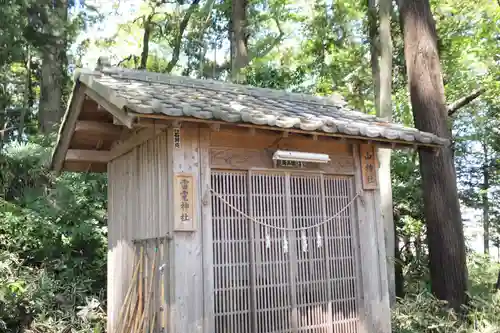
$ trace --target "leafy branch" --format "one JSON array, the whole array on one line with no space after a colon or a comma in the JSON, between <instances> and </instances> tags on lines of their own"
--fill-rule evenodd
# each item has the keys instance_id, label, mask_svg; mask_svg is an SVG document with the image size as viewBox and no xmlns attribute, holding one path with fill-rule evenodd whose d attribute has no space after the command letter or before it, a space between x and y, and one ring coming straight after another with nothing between
<instances>
[{"instance_id":1,"label":"leafy branch","mask_svg":"<svg viewBox=\"0 0 500 333\"><path fill-rule=\"evenodd\" d=\"M273 37L271 36L266 38L261 45L265 45L265 47L263 47L260 51L257 46L254 51L250 51L250 55L249 60L251 61L252 59L265 57L270 52L277 46L281 43L285 36L285 34L282 29L279 20L275 17L273 17L274 20L277 26L279 32L278 36ZM271 41L268 40L271 39Z\"/></svg>"}]
</instances>

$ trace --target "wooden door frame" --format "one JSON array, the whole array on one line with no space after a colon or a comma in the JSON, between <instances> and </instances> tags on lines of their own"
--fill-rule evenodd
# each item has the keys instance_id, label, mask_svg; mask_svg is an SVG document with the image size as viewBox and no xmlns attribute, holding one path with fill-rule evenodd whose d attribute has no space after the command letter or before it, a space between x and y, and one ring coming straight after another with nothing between
<instances>
[{"instance_id":1,"label":"wooden door frame","mask_svg":"<svg viewBox=\"0 0 500 333\"><path fill-rule=\"evenodd\" d=\"M210 193L211 183L211 176L214 171L231 172L246 174L247 180L247 191L251 191L250 179L253 173L269 173L282 174L285 178L285 183L287 183L287 191L286 202L290 201L290 192L289 184L291 175L312 175L319 176L321 180L321 201L322 209L326 210L326 197L324 192L325 182L325 176L337 177L350 180L350 196L354 197L358 183L356 175L335 174L317 170L309 170L282 168L255 168L239 169L211 168L205 164L202 158L201 168L207 171L202 173L202 183L208 185L203 200L203 205L202 212L203 220L202 224L203 228L204 252L204 268L206 277L204 287L205 321L205 332L213 333L215 328L214 295L214 275L213 270L214 260L213 246L211 197ZM363 294L362 284L361 259L359 250L360 244L358 218L358 205L354 204L352 210L350 221L350 227L353 240L353 253L355 264L355 269L357 284L357 307L360 333L362 331L361 324L364 306L362 292ZM287 217L291 217L292 212L287 210ZM255 261L255 255L250 259ZM256 289L250 286L250 289L254 291ZM255 268L251 268L250 277L252 272ZM249 212L251 212L251 206L249 206ZM331 272L329 272L329 278L331 278ZM325 251L325 261L327 255ZM329 295L333 295L330 290ZM255 279L255 271L253 276Z\"/></svg>"}]
</instances>

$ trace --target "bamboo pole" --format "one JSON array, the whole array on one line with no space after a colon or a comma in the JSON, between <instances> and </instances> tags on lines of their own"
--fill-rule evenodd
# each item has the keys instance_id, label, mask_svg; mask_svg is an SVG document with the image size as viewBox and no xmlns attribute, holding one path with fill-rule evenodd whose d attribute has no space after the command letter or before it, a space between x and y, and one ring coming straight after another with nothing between
<instances>
[{"instance_id":1,"label":"bamboo pole","mask_svg":"<svg viewBox=\"0 0 500 333\"><path fill-rule=\"evenodd\" d=\"M126 321L125 320L124 328L123 332L129 332L132 327L135 320L134 314L136 317L137 311L136 312L138 304L137 298L136 300L135 298L135 303L133 306L131 302L129 306L129 315Z\"/></svg>"},{"instance_id":2,"label":"bamboo pole","mask_svg":"<svg viewBox=\"0 0 500 333\"><path fill-rule=\"evenodd\" d=\"M118 323L118 327L116 328L122 328L120 324L123 322L123 316L125 315L125 311L127 310L129 305L128 304L130 300L130 296L132 292L134 284L134 281L136 281L138 272L139 270L139 261L138 261L135 266L131 281L130 281L128 290L127 291L124 301L122 304L119 314ZM120 332L120 330L117 331Z\"/></svg>"},{"instance_id":3,"label":"bamboo pole","mask_svg":"<svg viewBox=\"0 0 500 333\"><path fill-rule=\"evenodd\" d=\"M138 285L138 308L137 315L135 318L132 328L133 328L133 332L137 332L138 327L140 322L140 318L144 310L143 307L143 275L144 274L143 269L143 264L144 266L143 259L144 246L142 243L140 251L141 255L140 260L140 269Z\"/></svg>"},{"instance_id":4,"label":"bamboo pole","mask_svg":"<svg viewBox=\"0 0 500 333\"><path fill-rule=\"evenodd\" d=\"M157 247L155 247L155 252L152 265L151 274L148 293L146 296L146 304L145 309L142 314L141 317L141 321L138 332L142 331L144 327L144 329L146 329L145 324L145 318L147 318L145 315L147 311L149 316L150 304L153 291L153 283L155 275L156 267L157 251Z\"/></svg>"},{"instance_id":5,"label":"bamboo pole","mask_svg":"<svg viewBox=\"0 0 500 333\"><path fill-rule=\"evenodd\" d=\"M153 314L151 322L149 326L149 331L150 333L154 332L155 327L156 311L154 311Z\"/></svg>"},{"instance_id":6,"label":"bamboo pole","mask_svg":"<svg viewBox=\"0 0 500 333\"><path fill-rule=\"evenodd\" d=\"M136 320L138 304L137 294L137 290L135 287L132 294L134 296L129 299L128 307L128 311L126 316L124 320L124 325L122 328L124 332L126 332L131 331L129 330L133 328L133 325ZM137 286L137 281L136 279L135 286Z\"/></svg>"},{"instance_id":7,"label":"bamboo pole","mask_svg":"<svg viewBox=\"0 0 500 333\"><path fill-rule=\"evenodd\" d=\"M161 247L161 259L164 263L160 266L160 270L161 276L159 282L161 285L161 296L160 294L161 299L160 302L161 306L160 310L161 320L161 328L160 332L163 333L166 329L166 317L167 313L165 303L166 305L165 290L165 268L166 266L164 262L165 258L165 246L162 241L162 243L160 243Z\"/></svg>"}]
</instances>

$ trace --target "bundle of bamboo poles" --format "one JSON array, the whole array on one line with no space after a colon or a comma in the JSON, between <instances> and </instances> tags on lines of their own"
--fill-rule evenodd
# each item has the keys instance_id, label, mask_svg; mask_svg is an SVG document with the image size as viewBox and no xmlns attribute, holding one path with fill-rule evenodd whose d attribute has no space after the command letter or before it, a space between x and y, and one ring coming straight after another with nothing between
<instances>
[{"instance_id":1,"label":"bundle of bamboo poles","mask_svg":"<svg viewBox=\"0 0 500 333\"><path fill-rule=\"evenodd\" d=\"M139 254L135 262L132 276L129 286L119 313L118 321L115 332L124 333L153 333L156 327L157 313L157 305L154 299L157 283L157 265L158 247L155 245L151 267L145 276L146 255L144 249L144 244L141 244Z\"/></svg>"}]
</instances>

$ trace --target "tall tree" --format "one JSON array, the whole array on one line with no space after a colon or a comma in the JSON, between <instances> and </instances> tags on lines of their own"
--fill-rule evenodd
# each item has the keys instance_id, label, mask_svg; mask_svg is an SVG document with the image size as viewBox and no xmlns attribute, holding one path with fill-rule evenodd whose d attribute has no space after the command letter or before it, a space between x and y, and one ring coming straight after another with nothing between
<instances>
[{"instance_id":1,"label":"tall tree","mask_svg":"<svg viewBox=\"0 0 500 333\"><path fill-rule=\"evenodd\" d=\"M483 238L484 254L489 255L490 231L490 219L489 215L490 205L488 196L488 192L490 187L490 165L488 165L489 149L488 145L483 142L482 147L483 157L485 162L482 167L483 175L483 181L481 194L481 198L483 209Z\"/></svg>"},{"instance_id":2,"label":"tall tree","mask_svg":"<svg viewBox=\"0 0 500 333\"><path fill-rule=\"evenodd\" d=\"M392 92L392 49L391 26L392 0L379 0L379 34L380 56L379 64L380 74L380 87L379 104L377 115L381 118L392 122L392 104L391 100ZM391 150L382 148L377 151L380 166L379 173L381 204L381 211L383 216L386 246L386 252L388 259L387 271L390 297L391 302L395 302L395 285L394 260L395 256L394 249L395 245L393 213L392 191L391 180Z\"/></svg>"},{"instance_id":3,"label":"tall tree","mask_svg":"<svg viewBox=\"0 0 500 333\"><path fill-rule=\"evenodd\" d=\"M247 14L248 0L232 0L231 5L230 35L231 81L236 82L241 82L245 80L244 76L242 72L243 68L248 65L249 61L248 48L248 38L249 36L247 32Z\"/></svg>"},{"instance_id":4,"label":"tall tree","mask_svg":"<svg viewBox=\"0 0 500 333\"><path fill-rule=\"evenodd\" d=\"M20 113L20 118L18 128L18 141L22 142L23 138L24 126L25 122L26 114L28 114L33 105L33 100L32 73L31 69L32 59L31 49L30 45L27 45L26 50L26 60L25 64L26 72L25 87L24 96L24 103Z\"/></svg>"},{"instance_id":5,"label":"tall tree","mask_svg":"<svg viewBox=\"0 0 500 333\"><path fill-rule=\"evenodd\" d=\"M40 128L43 134L49 133L59 121L62 116L64 109L62 105L63 101L64 81L65 74L67 41L68 7L68 1L64 0L50 1L46 0L32 4L28 9L29 20L29 24L26 30L26 36L30 40L37 46L41 54L41 81L39 111L38 115Z\"/></svg>"},{"instance_id":6,"label":"tall tree","mask_svg":"<svg viewBox=\"0 0 500 333\"><path fill-rule=\"evenodd\" d=\"M388 121L392 121L392 104L391 100L392 92L392 47L391 26L392 0L368 0L369 12L369 29L371 49L371 63L374 86L374 91L375 107L377 116ZM377 152L379 164L378 174L381 200L381 209L384 226L385 244L387 259L387 278L391 303L396 300L394 264L395 252L395 232L393 216L393 211L391 177L391 149L380 148Z\"/></svg>"},{"instance_id":7,"label":"tall tree","mask_svg":"<svg viewBox=\"0 0 500 333\"><path fill-rule=\"evenodd\" d=\"M457 310L461 310L461 305L467 303L467 273L464 236L457 190L457 185L452 146L441 148L438 153L423 149L419 150L420 166L424 195L424 212L429 250L429 261L432 292L440 299L448 301L449 306ZM444 88L439 57L436 27L430 8L429 0L399 0L401 27L404 37L404 51L411 101L415 124L419 130L426 131L451 140L451 132L447 125L448 113L445 101Z\"/></svg>"}]
</instances>

